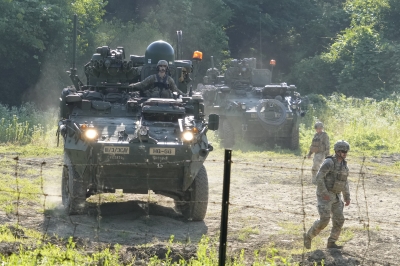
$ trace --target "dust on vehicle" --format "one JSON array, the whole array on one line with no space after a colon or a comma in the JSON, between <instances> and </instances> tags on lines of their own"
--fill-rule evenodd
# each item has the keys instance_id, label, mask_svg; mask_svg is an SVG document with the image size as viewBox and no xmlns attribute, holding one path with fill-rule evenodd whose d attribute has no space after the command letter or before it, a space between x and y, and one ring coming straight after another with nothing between
<instances>
[{"instance_id":1,"label":"dust on vehicle","mask_svg":"<svg viewBox=\"0 0 400 266\"><path fill-rule=\"evenodd\" d=\"M289 85L285 83L271 84L271 71L268 69L256 69L256 58L232 59L230 65L223 75L219 75L219 70L215 68L212 60L212 67L208 70L204 80L204 85L199 87L205 100L206 112L218 114L221 120L221 126L218 132L224 147L231 148L239 138L245 139L257 145L264 144L271 146L277 145L295 150L299 147L299 127L300 119L305 113L302 109L302 99L295 85Z\"/></svg>"},{"instance_id":2,"label":"dust on vehicle","mask_svg":"<svg viewBox=\"0 0 400 266\"><path fill-rule=\"evenodd\" d=\"M176 95L172 98L148 98L143 96L143 91L134 90L129 84L142 80L152 74L158 73L156 65L159 60L166 60L169 64L169 74L181 91L187 92L193 67L192 60L175 60L174 49L168 42L156 41L149 45L144 56L132 55L126 58L124 47L113 49L107 46L98 47L91 59L84 67L87 81L85 85L77 76L74 62L70 74L74 86L62 89L60 101L60 111L59 134L64 140L64 164L62 180L62 202L68 214L84 213L86 209L86 199L92 195L122 189L123 193L147 194L149 190L174 199L176 207L188 219L203 220L206 214L208 202L208 177L203 163L213 148L207 138L207 130L218 130L218 115L211 115L205 120L203 99L200 94L192 97L183 97Z\"/></svg>"}]
</instances>

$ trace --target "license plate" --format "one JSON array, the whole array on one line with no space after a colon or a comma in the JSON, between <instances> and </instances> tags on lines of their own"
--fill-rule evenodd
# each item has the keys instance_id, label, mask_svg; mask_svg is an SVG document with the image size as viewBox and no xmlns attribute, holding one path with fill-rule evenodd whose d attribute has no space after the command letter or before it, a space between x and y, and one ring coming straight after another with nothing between
<instances>
[{"instance_id":1,"label":"license plate","mask_svg":"<svg viewBox=\"0 0 400 266\"><path fill-rule=\"evenodd\" d=\"M129 154L129 147L119 147L109 146L105 146L104 149L104 153L107 154Z\"/></svg>"},{"instance_id":2,"label":"license plate","mask_svg":"<svg viewBox=\"0 0 400 266\"><path fill-rule=\"evenodd\" d=\"M150 148L150 155L175 155L175 148Z\"/></svg>"}]
</instances>

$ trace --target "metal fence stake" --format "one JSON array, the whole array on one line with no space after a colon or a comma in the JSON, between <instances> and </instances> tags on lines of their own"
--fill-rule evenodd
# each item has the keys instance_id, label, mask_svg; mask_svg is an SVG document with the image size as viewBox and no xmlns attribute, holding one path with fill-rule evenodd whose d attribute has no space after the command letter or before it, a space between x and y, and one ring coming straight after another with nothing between
<instances>
[{"instance_id":1,"label":"metal fence stake","mask_svg":"<svg viewBox=\"0 0 400 266\"><path fill-rule=\"evenodd\" d=\"M230 184L231 168L231 160L232 150L226 149L225 148L224 169L223 191L222 200L221 225L220 237L219 256L219 266L224 266L226 259L226 249L227 237L228 221L229 199Z\"/></svg>"}]
</instances>

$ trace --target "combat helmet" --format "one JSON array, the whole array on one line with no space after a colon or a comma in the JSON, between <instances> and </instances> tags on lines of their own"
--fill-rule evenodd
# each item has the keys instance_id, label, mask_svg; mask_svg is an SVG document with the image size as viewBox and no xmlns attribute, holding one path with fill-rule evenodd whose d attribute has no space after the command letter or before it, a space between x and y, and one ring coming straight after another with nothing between
<instances>
[{"instance_id":1,"label":"combat helmet","mask_svg":"<svg viewBox=\"0 0 400 266\"><path fill-rule=\"evenodd\" d=\"M161 65L164 65L168 67L168 62L165 60L159 60L157 64L157 67Z\"/></svg>"},{"instance_id":2,"label":"combat helmet","mask_svg":"<svg viewBox=\"0 0 400 266\"><path fill-rule=\"evenodd\" d=\"M350 151L350 147L349 143L343 140L339 140L341 141L337 141L334 145L334 151L348 151L346 152Z\"/></svg>"},{"instance_id":3,"label":"combat helmet","mask_svg":"<svg viewBox=\"0 0 400 266\"><path fill-rule=\"evenodd\" d=\"M320 128L324 128L324 126L322 122L316 122L314 126L315 129Z\"/></svg>"}]
</instances>

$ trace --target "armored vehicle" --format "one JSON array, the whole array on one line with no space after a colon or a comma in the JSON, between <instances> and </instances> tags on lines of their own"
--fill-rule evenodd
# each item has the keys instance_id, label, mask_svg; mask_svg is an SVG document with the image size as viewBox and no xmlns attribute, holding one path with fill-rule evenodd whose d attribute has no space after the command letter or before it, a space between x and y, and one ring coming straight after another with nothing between
<instances>
[{"instance_id":1,"label":"armored vehicle","mask_svg":"<svg viewBox=\"0 0 400 266\"><path fill-rule=\"evenodd\" d=\"M69 76L75 85L62 90L60 101L60 111L59 134L64 140L64 166L62 176L62 201L66 211L69 215L81 213L85 210L86 199L94 194L107 192L111 193L118 189L126 193L148 194L149 189L155 193L173 198L177 209L186 217L193 220L204 220L208 203L208 182L207 173L203 163L213 148L207 139L207 130L218 130L218 115L210 115L207 123L204 116L204 107L201 95L190 97L158 98L148 98L143 96L141 91L135 91L129 84L156 73L156 64L160 59L168 61L170 75L185 93L190 80L189 75L192 69L192 60L175 60L173 47L169 43L157 40L149 45L144 56L132 55L126 59L123 46L112 50L107 46L99 47L84 68L87 81L84 85L77 76L74 62Z\"/></svg>"},{"instance_id":2,"label":"armored vehicle","mask_svg":"<svg viewBox=\"0 0 400 266\"><path fill-rule=\"evenodd\" d=\"M224 75L215 76L216 70L213 65L207 73L215 74L208 76L203 80L207 82L201 89L205 102L206 112L219 114L221 122L219 133L223 146L230 149L235 143L235 139L243 138L258 145L263 144L267 144L273 147L276 145L296 150L299 146L299 129L300 117L305 115L301 108L302 100L294 85L287 85L286 83L274 84L271 83L271 71L267 69L256 69L256 58L245 58L241 60L233 59L230 64Z\"/></svg>"}]
</instances>

